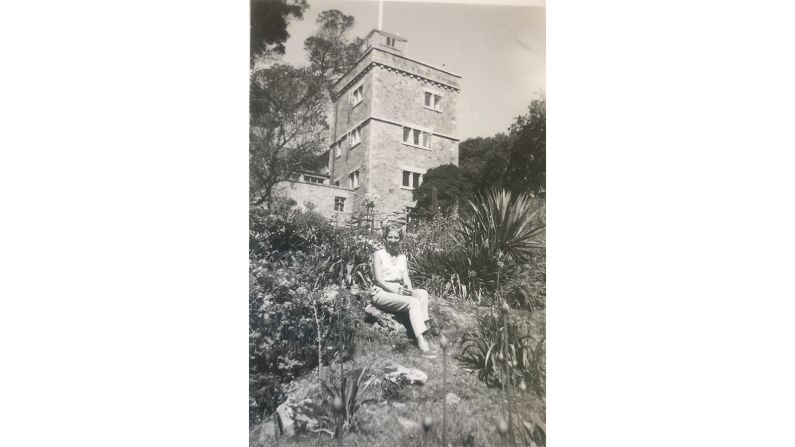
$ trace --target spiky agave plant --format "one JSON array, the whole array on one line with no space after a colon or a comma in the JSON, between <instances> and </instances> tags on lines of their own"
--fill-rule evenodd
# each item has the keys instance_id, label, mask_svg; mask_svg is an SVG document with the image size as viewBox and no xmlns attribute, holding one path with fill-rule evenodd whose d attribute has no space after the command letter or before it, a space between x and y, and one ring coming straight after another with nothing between
<instances>
[{"instance_id":1,"label":"spiky agave plant","mask_svg":"<svg viewBox=\"0 0 795 447\"><path fill-rule=\"evenodd\" d=\"M514 263L526 263L534 251L544 248L543 236L545 225L539 215L544 207L536 200L524 194L514 194L502 188L488 191L469 202L469 213L457 226L454 236L459 244L489 257L496 257L499 253Z\"/></svg>"}]
</instances>

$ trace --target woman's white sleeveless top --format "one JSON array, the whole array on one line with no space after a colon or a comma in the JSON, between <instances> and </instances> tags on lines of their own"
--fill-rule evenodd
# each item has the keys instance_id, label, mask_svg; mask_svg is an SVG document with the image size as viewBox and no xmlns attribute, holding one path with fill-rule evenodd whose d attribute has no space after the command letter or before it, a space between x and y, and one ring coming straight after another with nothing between
<instances>
[{"instance_id":1,"label":"woman's white sleeveless top","mask_svg":"<svg viewBox=\"0 0 795 447\"><path fill-rule=\"evenodd\" d=\"M399 282L403 280L403 273L407 267L406 260L406 256L403 254L399 254L395 262L385 249L382 249L375 252L374 262L380 262L382 269L383 279L388 282Z\"/></svg>"}]
</instances>

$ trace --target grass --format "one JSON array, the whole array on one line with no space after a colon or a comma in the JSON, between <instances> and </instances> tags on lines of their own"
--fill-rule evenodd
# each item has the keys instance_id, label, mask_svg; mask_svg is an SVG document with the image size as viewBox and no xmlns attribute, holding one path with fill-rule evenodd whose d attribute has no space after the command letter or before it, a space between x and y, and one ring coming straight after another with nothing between
<instances>
[{"instance_id":1,"label":"grass","mask_svg":"<svg viewBox=\"0 0 795 447\"><path fill-rule=\"evenodd\" d=\"M441 446L443 384L441 355L435 359L426 359L419 355L418 349L401 338L397 339L372 330L366 324L357 336L357 352L355 360L346 362L346 369L368 365L370 371L379 371L391 361L410 368L417 368L428 374L428 382L423 386L405 386L399 395L384 393L382 379L374 383L363 398L373 398L373 401L362 404L351 430L345 433L344 445L368 447L395 446L421 446L423 441L422 419L430 415L435 423L429 432L430 445ZM461 402L447 407L447 442L455 446L496 446L504 445L496 429L503 407L503 396L500 388L489 388L473 374L466 371L458 358L462 352L461 338L466 329L461 323L466 321L454 316L473 315L474 311L466 302L453 302L452 309L432 300L431 314L450 341L450 358L447 365L447 392L456 394ZM280 438L274 446L337 446L337 440L326 434L302 434L289 439ZM530 420L532 414L544 421L544 404L529 391L516 396L514 400L518 412ZM397 420L398 416L418 423L414 429L404 429ZM431 336L428 341L438 349L438 337Z\"/></svg>"}]
</instances>

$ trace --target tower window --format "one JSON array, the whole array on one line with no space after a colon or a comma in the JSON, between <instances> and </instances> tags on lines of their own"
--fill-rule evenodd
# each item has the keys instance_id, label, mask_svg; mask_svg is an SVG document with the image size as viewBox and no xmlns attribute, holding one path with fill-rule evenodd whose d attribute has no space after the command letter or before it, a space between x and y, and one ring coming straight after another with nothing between
<instances>
[{"instance_id":1,"label":"tower window","mask_svg":"<svg viewBox=\"0 0 795 447\"><path fill-rule=\"evenodd\" d=\"M363 85L359 85L359 86L352 91L351 90L350 96L350 100L351 104L355 106L363 100Z\"/></svg>"},{"instance_id":2,"label":"tower window","mask_svg":"<svg viewBox=\"0 0 795 447\"><path fill-rule=\"evenodd\" d=\"M350 132L348 136L349 142L351 148L360 143L361 141L360 129L356 128Z\"/></svg>"},{"instance_id":3,"label":"tower window","mask_svg":"<svg viewBox=\"0 0 795 447\"><path fill-rule=\"evenodd\" d=\"M428 90L424 90L424 107L437 111L441 111L441 104L442 96L440 93Z\"/></svg>"},{"instance_id":4,"label":"tower window","mask_svg":"<svg viewBox=\"0 0 795 447\"><path fill-rule=\"evenodd\" d=\"M403 127L403 143L410 145L424 148L429 149L430 145L431 136L430 132L425 131L408 127Z\"/></svg>"},{"instance_id":5,"label":"tower window","mask_svg":"<svg viewBox=\"0 0 795 447\"><path fill-rule=\"evenodd\" d=\"M357 170L349 174L349 186L351 189L355 189L359 187L359 176L360 170L357 169Z\"/></svg>"},{"instance_id":6,"label":"tower window","mask_svg":"<svg viewBox=\"0 0 795 447\"><path fill-rule=\"evenodd\" d=\"M395 39L392 37L386 37L386 45L390 47L395 47Z\"/></svg>"}]
</instances>

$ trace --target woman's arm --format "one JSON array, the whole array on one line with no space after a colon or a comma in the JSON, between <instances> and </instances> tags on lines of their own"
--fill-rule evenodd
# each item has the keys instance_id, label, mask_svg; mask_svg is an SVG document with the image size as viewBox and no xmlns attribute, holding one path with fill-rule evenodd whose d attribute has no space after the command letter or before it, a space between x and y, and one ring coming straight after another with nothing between
<instances>
[{"instance_id":1,"label":"woman's arm","mask_svg":"<svg viewBox=\"0 0 795 447\"><path fill-rule=\"evenodd\" d=\"M373 274L375 283L380 287L388 292L394 293L398 293L398 288L399 288L397 284L390 284L386 282L383 278L383 271L382 266L380 261L374 252L372 257L373 267Z\"/></svg>"},{"instance_id":2,"label":"woman's arm","mask_svg":"<svg viewBox=\"0 0 795 447\"><path fill-rule=\"evenodd\" d=\"M407 262L407 258L408 257L404 256L402 257L403 283L404 285L409 291L413 289L413 286L411 280L409 276Z\"/></svg>"}]
</instances>

